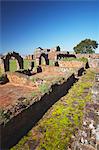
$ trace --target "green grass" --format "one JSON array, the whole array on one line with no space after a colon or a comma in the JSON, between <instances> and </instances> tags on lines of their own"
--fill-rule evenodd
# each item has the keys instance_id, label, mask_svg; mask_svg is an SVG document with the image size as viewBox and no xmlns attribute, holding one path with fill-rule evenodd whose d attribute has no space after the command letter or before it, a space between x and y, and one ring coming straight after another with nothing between
<instances>
[{"instance_id":1,"label":"green grass","mask_svg":"<svg viewBox=\"0 0 99 150\"><path fill-rule=\"evenodd\" d=\"M17 70L17 65L16 60L10 60L10 61L9 65L10 63L9 67L11 72L13 72Z\"/></svg>"},{"instance_id":2,"label":"green grass","mask_svg":"<svg viewBox=\"0 0 99 150\"><path fill-rule=\"evenodd\" d=\"M9 67L11 72L15 72L17 69L17 64L16 60L10 60L10 66ZM29 69L31 60L24 60L24 69ZM2 74L2 70L0 66L0 77Z\"/></svg>"},{"instance_id":3,"label":"green grass","mask_svg":"<svg viewBox=\"0 0 99 150\"><path fill-rule=\"evenodd\" d=\"M31 60L24 60L24 69L29 69Z\"/></svg>"},{"instance_id":4,"label":"green grass","mask_svg":"<svg viewBox=\"0 0 99 150\"><path fill-rule=\"evenodd\" d=\"M17 64L16 60L10 60L10 71L13 72L17 70ZM24 60L24 69L29 69L29 65L31 61L29 60Z\"/></svg>"},{"instance_id":5,"label":"green grass","mask_svg":"<svg viewBox=\"0 0 99 150\"><path fill-rule=\"evenodd\" d=\"M0 75L1 77L3 73L4 75L4 72L2 68L0 66Z\"/></svg>"},{"instance_id":6,"label":"green grass","mask_svg":"<svg viewBox=\"0 0 99 150\"><path fill-rule=\"evenodd\" d=\"M83 57L81 58L63 58L60 60L67 61L81 61L86 63L87 61L88 63L88 59Z\"/></svg>"},{"instance_id":7,"label":"green grass","mask_svg":"<svg viewBox=\"0 0 99 150\"><path fill-rule=\"evenodd\" d=\"M86 74L70 89L68 94L62 98L50 108L47 112L43 117L31 131L25 136L21 140L16 146L11 149L12 150L19 150L23 149L24 150L28 148L30 150L28 142L32 140L33 141L35 141L39 143L37 148L35 149L38 150L43 150L41 149L48 150L63 150L67 149L68 145L69 143L70 145L72 135L75 133L77 133L77 129L81 128L82 126L83 111L85 106L87 102L91 101L91 94L89 89L89 93L86 94L88 95L84 95L84 91L87 87L88 89L92 87L94 78L94 74L92 71L88 70Z\"/></svg>"},{"instance_id":8,"label":"green grass","mask_svg":"<svg viewBox=\"0 0 99 150\"><path fill-rule=\"evenodd\" d=\"M5 110L1 108L0 109L0 124L2 123L6 124L5 123L10 120L10 110Z\"/></svg>"},{"instance_id":9,"label":"green grass","mask_svg":"<svg viewBox=\"0 0 99 150\"><path fill-rule=\"evenodd\" d=\"M53 60L49 60L49 64L50 66L54 66L54 61Z\"/></svg>"},{"instance_id":10,"label":"green grass","mask_svg":"<svg viewBox=\"0 0 99 150\"><path fill-rule=\"evenodd\" d=\"M49 86L47 84L43 83L44 84L39 85L39 89L41 93L47 93L49 90Z\"/></svg>"}]
</instances>

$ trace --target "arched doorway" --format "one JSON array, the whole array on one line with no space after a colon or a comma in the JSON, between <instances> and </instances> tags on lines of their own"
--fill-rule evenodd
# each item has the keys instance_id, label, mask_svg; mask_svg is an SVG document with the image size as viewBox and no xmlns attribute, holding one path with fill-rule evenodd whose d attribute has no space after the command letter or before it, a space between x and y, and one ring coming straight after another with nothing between
<instances>
[{"instance_id":1,"label":"arched doorway","mask_svg":"<svg viewBox=\"0 0 99 150\"><path fill-rule=\"evenodd\" d=\"M48 54L42 53L39 58L39 65L41 65L42 61L42 56L44 58L45 62L46 65L50 65L49 64Z\"/></svg>"},{"instance_id":2,"label":"arched doorway","mask_svg":"<svg viewBox=\"0 0 99 150\"><path fill-rule=\"evenodd\" d=\"M23 69L23 58L18 54L20 53L12 52L10 54L9 52L6 56L5 55L3 59L4 61L4 66L5 72L8 71L9 71L10 67L10 60L11 58L15 58L17 61L16 60L17 64L17 70L22 69Z\"/></svg>"}]
</instances>

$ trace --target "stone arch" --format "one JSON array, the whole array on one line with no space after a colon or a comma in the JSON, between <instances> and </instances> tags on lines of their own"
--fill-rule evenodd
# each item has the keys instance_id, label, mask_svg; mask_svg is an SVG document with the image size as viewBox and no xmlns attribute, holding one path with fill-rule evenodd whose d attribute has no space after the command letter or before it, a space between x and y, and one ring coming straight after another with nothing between
<instances>
[{"instance_id":1,"label":"stone arch","mask_svg":"<svg viewBox=\"0 0 99 150\"><path fill-rule=\"evenodd\" d=\"M49 64L48 54L42 53L39 58L39 65L41 65L42 56L44 58L45 60L46 65L50 65Z\"/></svg>"},{"instance_id":2,"label":"stone arch","mask_svg":"<svg viewBox=\"0 0 99 150\"><path fill-rule=\"evenodd\" d=\"M23 69L23 58L18 54L20 53L12 52L10 53L9 53L3 57L4 65L5 72L8 71L9 71L9 67L10 63L9 65L9 59L10 61L11 57L14 57L17 61L17 70L22 69Z\"/></svg>"}]
</instances>

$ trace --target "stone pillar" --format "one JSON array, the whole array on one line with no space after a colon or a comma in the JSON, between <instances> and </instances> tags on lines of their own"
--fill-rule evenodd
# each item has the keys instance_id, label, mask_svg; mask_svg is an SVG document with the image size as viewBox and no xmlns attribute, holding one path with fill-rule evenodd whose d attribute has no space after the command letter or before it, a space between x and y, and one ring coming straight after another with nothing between
<instances>
[{"instance_id":1,"label":"stone pillar","mask_svg":"<svg viewBox=\"0 0 99 150\"><path fill-rule=\"evenodd\" d=\"M39 66L39 58L36 58L35 62L36 60L36 66Z\"/></svg>"},{"instance_id":2,"label":"stone pillar","mask_svg":"<svg viewBox=\"0 0 99 150\"><path fill-rule=\"evenodd\" d=\"M20 68L18 61L16 59L17 70L21 69Z\"/></svg>"},{"instance_id":3,"label":"stone pillar","mask_svg":"<svg viewBox=\"0 0 99 150\"><path fill-rule=\"evenodd\" d=\"M1 73L3 74L5 72L4 65L4 60L2 59L0 59L0 63Z\"/></svg>"},{"instance_id":4,"label":"stone pillar","mask_svg":"<svg viewBox=\"0 0 99 150\"><path fill-rule=\"evenodd\" d=\"M32 62L34 61L30 62L30 67L28 68L32 71L34 67L34 62Z\"/></svg>"},{"instance_id":5,"label":"stone pillar","mask_svg":"<svg viewBox=\"0 0 99 150\"><path fill-rule=\"evenodd\" d=\"M5 72L8 71L9 71L9 58L5 59L4 60L4 66Z\"/></svg>"}]
</instances>

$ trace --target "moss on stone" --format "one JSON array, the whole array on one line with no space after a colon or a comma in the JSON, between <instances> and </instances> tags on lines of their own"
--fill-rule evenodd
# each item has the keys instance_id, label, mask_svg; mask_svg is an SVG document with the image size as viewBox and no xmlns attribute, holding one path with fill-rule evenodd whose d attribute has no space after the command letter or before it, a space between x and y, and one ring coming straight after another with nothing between
<instances>
[{"instance_id":1,"label":"moss on stone","mask_svg":"<svg viewBox=\"0 0 99 150\"><path fill-rule=\"evenodd\" d=\"M70 89L67 95L63 97L51 107L43 117L37 124L29 133L28 135L21 139L21 141L13 148L10 150L16 150L27 149L28 146L27 141L32 140L37 142L36 150L60 150L66 150L70 142L71 138L73 134L76 134L77 130L82 127L83 111L85 106L87 102L91 101L91 93L89 89L92 87L94 79L94 71L93 73L90 69L88 70L87 70L86 74L82 76L78 82ZM88 90L86 94L84 93L87 88Z\"/></svg>"}]
</instances>

